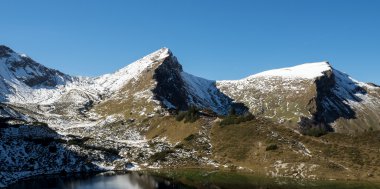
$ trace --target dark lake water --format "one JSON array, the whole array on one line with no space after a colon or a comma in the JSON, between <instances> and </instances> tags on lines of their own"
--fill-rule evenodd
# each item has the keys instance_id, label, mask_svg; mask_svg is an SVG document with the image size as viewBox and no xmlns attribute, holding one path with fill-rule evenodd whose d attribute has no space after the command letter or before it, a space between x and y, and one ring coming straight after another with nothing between
<instances>
[{"instance_id":1,"label":"dark lake water","mask_svg":"<svg viewBox=\"0 0 380 189\"><path fill-rule=\"evenodd\" d=\"M204 171L193 171L140 172L118 173L106 173L86 175L55 175L41 176L19 182L10 186L9 189L187 189L191 188L208 189L293 189L291 188L307 189L311 188L320 189L358 188L362 189L367 188L380 188L379 184L367 182L350 182L346 181L342 182L334 181L303 182L287 180L270 179L247 174L243 174L228 172Z\"/></svg>"},{"instance_id":2,"label":"dark lake water","mask_svg":"<svg viewBox=\"0 0 380 189\"><path fill-rule=\"evenodd\" d=\"M86 175L76 175L64 176L56 175L44 176L40 176L35 178L22 181L10 186L9 188L14 189L170 189L177 189L190 188L179 182L172 181L160 177L152 176L147 174L135 173L126 173L124 174L108 174Z\"/></svg>"}]
</instances>

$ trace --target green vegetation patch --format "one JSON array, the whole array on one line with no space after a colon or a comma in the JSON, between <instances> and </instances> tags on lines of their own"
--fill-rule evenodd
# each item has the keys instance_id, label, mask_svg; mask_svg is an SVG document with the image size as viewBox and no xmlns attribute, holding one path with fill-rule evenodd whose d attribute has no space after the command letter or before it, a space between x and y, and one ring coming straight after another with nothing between
<instances>
[{"instance_id":1,"label":"green vegetation patch","mask_svg":"<svg viewBox=\"0 0 380 189\"><path fill-rule=\"evenodd\" d=\"M278 148L277 144L270 144L266 147L266 151L271 151L279 149Z\"/></svg>"},{"instance_id":2,"label":"green vegetation patch","mask_svg":"<svg viewBox=\"0 0 380 189\"><path fill-rule=\"evenodd\" d=\"M118 155L119 153L120 152L116 149L112 148L108 148L100 146L86 145L82 145L82 147L88 149L101 151L114 155Z\"/></svg>"},{"instance_id":3,"label":"green vegetation patch","mask_svg":"<svg viewBox=\"0 0 380 189\"><path fill-rule=\"evenodd\" d=\"M263 175L239 172L232 172L201 169L179 169L175 170L162 170L149 172L148 174L169 179L183 183L189 186L189 188L222 188L226 189L247 188L263 188L280 189L284 188L289 189L318 189L322 188L327 189L347 189L366 188L370 189L379 188L379 184L375 183L359 181L339 181L317 180L298 180L287 178L271 178Z\"/></svg>"},{"instance_id":4,"label":"green vegetation patch","mask_svg":"<svg viewBox=\"0 0 380 189\"><path fill-rule=\"evenodd\" d=\"M177 114L176 119L178 121L180 121L184 120L185 123L189 122L190 123L194 123L196 121L200 118L200 114L198 109L194 106L190 106L190 108L186 111L181 111Z\"/></svg>"},{"instance_id":5,"label":"green vegetation patch","mask_svg":"<svg viewBox=\"0 0 380 189\"><path fill-rule=\"evenodd\" d=\"M324 135L328 133L327 129L323 128L325 127L320 127L314 126L316 127L310 127L306 129L302 129L301 132L304 135L316 137L319 137Z\"/></svg>"},{"instance_id":6,"label":"green vegetation patch","mask_svg":"<svg viewBox=\"0 0 380 189\"><path fill-rule=\"evenodd\" d=\"M67 144L70 145L74 145L83 146L85 142L89 140L91 138L87 137L82 137L84 138L76 138L68 140Z\"/></svg>"},{"instance_id":7,"label":"green vegetation patch","mask_svg":"<svg viewBox=\"0 0 380 189\"><path fill-rule=\"evenodd\" d=\"M195 134L191 134L184 139L186 141L193 141L191 140L195 139L196 135L195 137Z\"/></svg>"},{"instance_id":8,"label":"green vegetation patch","mask_svg":"<svg viewBox=\"0 0 380 189\"><path fill-rule=\"evenodd\" d=\"M324 135L328 133L329 131L329 130L327 125L323 123L319 123L312 119L304 117L301 117L301 121L299 123L299 130L301 134L309 136L319 137Z\"/></svg>"},{"instance_id":9,"label":"green vegetation patch","mask_svg":"<svg viewBox=\"0 0 380 189\"><path fill-rule=\"evenodd\" d=\"M158 152L154 154L150 157L150 160L154 162L161 161L166 161L166 157L172 153L176 152L175 151L170 149L166 150L164 150L160 152Z\"/></svg>"},{"instance_id":10,"label":"green vegetation patch","mask_svg":"<svg viewBox=\"0 0 380 189\"><path fill-rule=\"evenodd\" d=\"M231 108L229 112L228 116L224 117L222 121L218 124L221 126L231 125L234 124L238 124L249 121L256 119L254 118L256 117L249 113L248 113L241 115L237 114L236 110L233 108Z\"/></svg>"},{"instance_id":11,"label":"green vegetation patch","mask_svg":"<svg viewBox=\"0 0 380 189\"><path fill-rule=\"evenodd\" d=\"M239 124L245 122L250 121L256 118L252 115L250 114L248 115L241 116L235 115L230 115L226 117L219 123L221 127L222 126L223 126L235 124Z\"/></svg>"}]
</instances>

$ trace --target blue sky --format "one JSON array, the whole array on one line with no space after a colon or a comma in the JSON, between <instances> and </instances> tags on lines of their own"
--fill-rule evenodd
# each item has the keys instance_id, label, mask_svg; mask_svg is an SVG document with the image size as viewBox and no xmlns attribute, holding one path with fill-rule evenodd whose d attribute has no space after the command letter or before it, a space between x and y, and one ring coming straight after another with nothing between
<instances>
[{"instance_id":1,"label":"blue sky","mask_svg":"<svg viewBox=\"0 0 380 189\"><path fill-rule=\"evenodd\" d=\"M36 1L22 0L3 1L1 5L0 43L7 45L17 51L25 53L45 65L73 75L95 76L114 71L153 51L162 47L169 47L178 58L186 71L195 75L211 79L237 79L269 69L291 66L303 63L328 60L335 68L348 73L358 80L380 83L379 71L380 67L380 1L372 0L267 0L263 1L245 0L224 1L198 0L185 1L171 0L138 0L133 1L115 0L109 1L91 0L40 0Z\"/></svg>"}]
</instances>

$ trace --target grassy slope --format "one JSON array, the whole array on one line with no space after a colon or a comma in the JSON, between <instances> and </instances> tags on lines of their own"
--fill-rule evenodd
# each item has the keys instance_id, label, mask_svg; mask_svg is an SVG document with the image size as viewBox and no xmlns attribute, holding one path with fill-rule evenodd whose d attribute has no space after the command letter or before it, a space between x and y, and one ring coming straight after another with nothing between
<instances>
[{"instance_id":1,"label":"grassy slope","mask_svg":"<svg viewBox=\"0 0 380 189\"><path fill-rule=\"evenodd\" d=\"M249 173L225 171L219 171L200 169L177 169L171 170L162 170L148 171L149 174L174 180L179 181L187 185L196 187L197 188L215 188L234 189L239 188L243 189L260 188L270 188L274 189L278 188L297 189L311 189L309 188L317 189L321 188L328 189L341 189L368 188L380 188L376 183L351 181L304 181L288 179L287 178L275 179Z\"/></svg>"},{"instance_id":2,"label":"grassy slope","mask_svg":"<svg viewBox=\"0 0 380 189\"><path fill-rule=\"evenodd\" d=\"M180 122L175 120L175 118L171 116L166 117L150 119L149 123L151 126L145 134L145 135L148 139L152 139L156 137L166 137L168 141L174 144L186 140L184 139L190 135L195 134L200 130L200 128L201 124L202 126L202 120L199 120L193 123L185 123L182 121Z\"/></svg>"},{"instance_id":3,"label":"grassy slope","mask_svg":"<svg viewBox=\"0 0 380 189\"><path fill-rule=\"evenodd\" d=\"M164 137L173 144L181 145L185 149L194 149L198 151L200 156L205 147L195 141L201 137L199 133L205 132L205 124L211 140L212 150L211 158L216 160L222 165L228 165L230 169L238 169L238 167L243 167L249 169L258 174L282 176L294 178L320 178L324 179L357 180L355 179L378 181L380 180L380 159L379 155L380 149L380 131L367 132L353 136L344 134L334 133L330 133L319 138L307 136L303 136L282 125L275 124L268 120L262 119L258 119L236 125L219 126L218 120L201 119L194 123L177 122L174 117L168 116L149 119L149 129L145 132L145 136L150 139L157 137ZM274 150L266 150L269 145L276 145L278 148ZM190 135L194 135L194 139L187 140Z\"/></svg>"},{"instance_id":4,"label":"grassy slope","mask_svg":"<svg viewBox=\"0 0 380 189\"><path fill-rule=\"evenodd\" d=\"M276 125L264 120L255 120L250 122L222 127L215 125L212 128L211 136L213 148L213 153L216 159L221 162L234 164L238 166L246 167L261 173L274 172L281 176L298 177L303 173L308 178L316 177L321 178L352 179L380 180L380 159L379 155L380 145L380 131L364 133L356 136L350 136L342 134L331 133L319 138L306 136L302 136L284 127ZM266 151L266 147L271 144L277 144L278 150ZM303 146L310 150L311 156L306 155ZM283 161L278 166L274 166L276 161ZM282 166L286 166L285 170Z\"/></svg>"},{"instance_id":5,"label":"grassy slope","mask_svg":"<svg viewBox=\"0 0 380 189\"><path fill-rule=\"evenodd\" d=\"M154 108L158 105L148 98L153 95L151 91L155 87L155 82L153 78L154 70L158 67L160 63L155 63L152 68L146 71L141 77L137 79L133 79L129 82L124 85L116 94L112 94L112 98L106 100L95 106L95 112L100 115L104 117L108 115L119 114L124 115L125 118L142 119L146 118L147 115L151 113L157 113ZM143 115L139 114L142 112L146 113Z\"/></svg>"}]
</instances>

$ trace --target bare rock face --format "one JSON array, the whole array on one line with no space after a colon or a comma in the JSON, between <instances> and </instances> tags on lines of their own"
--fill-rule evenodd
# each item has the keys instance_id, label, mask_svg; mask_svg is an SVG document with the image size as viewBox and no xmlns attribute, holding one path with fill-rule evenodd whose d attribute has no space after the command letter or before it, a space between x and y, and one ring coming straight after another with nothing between
<instances>
[{"instance_id":1,"label":"bare rock face","mask_svg":"<svg viewBox=\"0 0 380 189\"><path fill-rule=\"evenodd\" d=\"M182 67L174 56L170 52L169 56L163 60L162 64L157 67L154 74L153 79L157 82L156 86L153 90L154 95L156 99L160 101L169 108L175 108L181 110L188 109L187 94L185 85L180 73L183 72Z\"/></svg>"},{"instance_id":2,"label":"bare rock face","mask_svg":"<svg viewBox=\"0 0 380 189\"><path fill-rule=\"evenodd\" d=\"M21 61L15 61L9 62L10 70L15 73L20 71L20 70L24 71L29 74L26 76L17 78L19 79L27 85L31 87L55 87L56 85L63 84L68 81L70 81L73 79L71 77L64 74L63 73L56 70L47 68L37 63L30 58L28 57L21 57Z\"/></svg>"},{"instance_id":3,"label":"bare rock face","mask_svg":"<svg viewBox=\"0 0 380 189\"><path fill-rule=\"evenodd\" d=\"M356 115L355 111L346 103L350 100L356 101L360 101L362 100L355 96L356 92L367 93L364 89L359 86L355 86L355 90L345 89L348 93L348 96L344 96L336 90L340 90L339 89L344 86L339 86L336 80L340 80L344 78L336 78L335 71L333 70L329 70L321 77L317 78L315 82L317 90L317 97L315 103L317 108L314 110L309 110L313 115L315 121L329 125L335 122L338 118L349 119L355 119Z\"/></svg>"},{"instance_id":4,"label":"bare rock face","mask_svg":"<svg viewBox=\"0 0 380 189\"><path fill-rule=\"evenodd\" d=\"M227 114L228 110L232 108L236 109L237 113L242 114L248 111L248 108L241 104L234 103L233 100L221 92L216 86L216 81L212 81L194 76L183 71L182 66L178 61L176 57L169 51L170 55L166 58L163 61L155 70L153 78L157 83L153 91L155 99L159 100L167 109L186 110L192 105L204 110L208 110L217 114L223 115Z\"/></svg>"},{"instance_id":5,"label":"bare rock face","mask_svg":"<svg viewBox=\"0 0 380 189\"><path fill-rule=\"evenodd\" d=\"M316 79L315 82L317 90L316 93L316 97L311 100L316 108L310 108L309 110L313 116L311 117L316 123L325 125L329 131L335 130L338 132L353 132L361 130L378 128L379 119L375 109L380 107L378 98L372 94L376 91L376 87L364 83L360 83L352 79L346 74L334 69L332 69L327 72L325 72L323 76ZM360 121L360 124L356 124Z\"/></svg>"},{"instance_id":6,"label":"bare rock face","mask_svg":"<svg viewBox=\"0 0 380 189\"><path fill-rule=\"evenodd\" d=\"M0 57L8 57L12 55L10 54L15 52L14 51L8 47L3 45L0 45Z\"/></svg>"}]
</instances>

